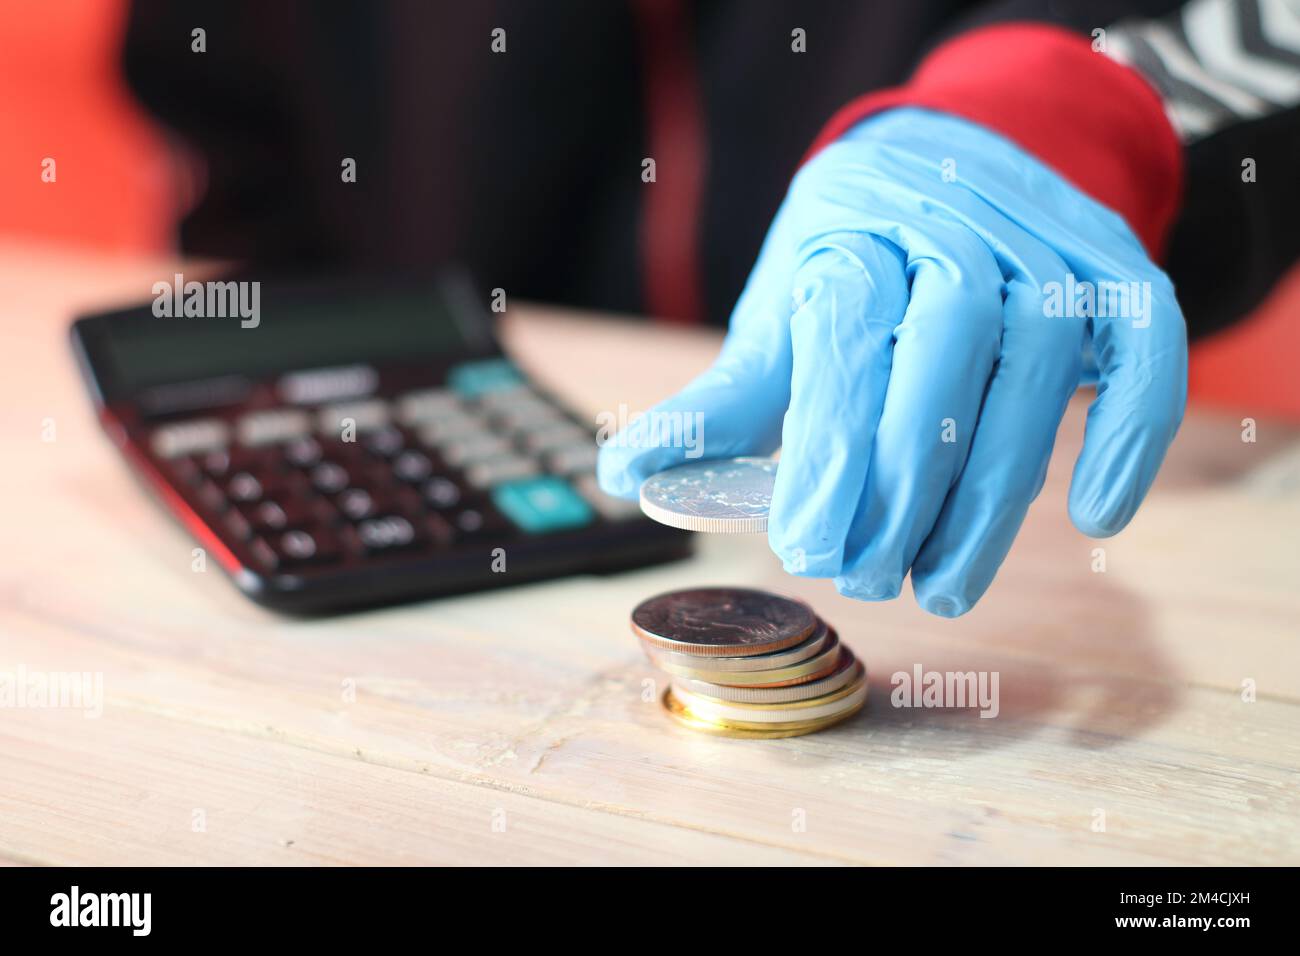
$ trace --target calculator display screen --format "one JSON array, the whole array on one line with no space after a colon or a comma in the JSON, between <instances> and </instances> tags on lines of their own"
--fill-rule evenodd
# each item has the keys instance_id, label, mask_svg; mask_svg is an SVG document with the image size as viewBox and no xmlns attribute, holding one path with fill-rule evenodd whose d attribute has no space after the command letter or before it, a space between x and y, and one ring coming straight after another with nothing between
<instances>
[{"instance_id":1,"label":"calculator display screen","mask_svg":"<svg viewBox=\"0 0 1300 956\"><path fill-rule=\"evenodd\" d=\"M273 289L265 282L254 299L246 288L242 301L243 311L221 316L156 315L154 305L111 317L102 342L117 391L132 392L158 385L237 375L257 378L283 371L359 362L374 364L420 360L421 356L470 354L482 350L483 344L473 325L483 320L463 313L439 288L401 289L325 295Z\"/></svg>"}]
</instances>

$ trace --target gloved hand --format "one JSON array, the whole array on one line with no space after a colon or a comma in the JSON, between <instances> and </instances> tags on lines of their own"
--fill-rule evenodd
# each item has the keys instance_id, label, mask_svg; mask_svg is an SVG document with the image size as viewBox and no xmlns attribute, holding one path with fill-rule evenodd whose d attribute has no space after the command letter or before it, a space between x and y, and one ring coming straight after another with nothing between
<instances>
[{"instance_id":1,"label":"gloved hand","mask_svg":"<svg viewBox=\"0 0 1300 956\"><path fill-rule=\"evenodd\" d=\"M769 544L792 574L833 578L840 594L869 601L896 597L910 568L917 601L931 613L954 617L969 610L989 586L1043 481L1058 425L1081 376L1082 355L1091 345L1100 378L1069 494L1069 513L1078 530L1095 537L1113 535L1128 523L1149 487L1183 416L1186 386L1186 328L1170 282L1122 220L1011 142L966 120L920 109L901 107L863 121L808 162L793 181L733 314L725 343L714 366L654 411L701 413L704 458L781 452L769 523ZM604 491L633 498L646 476L684 462L688 449L669 446L651 414L601 450L597 471ZM1082 295L1100 292L1092 319Z\"/></svg>"}]
</instances>

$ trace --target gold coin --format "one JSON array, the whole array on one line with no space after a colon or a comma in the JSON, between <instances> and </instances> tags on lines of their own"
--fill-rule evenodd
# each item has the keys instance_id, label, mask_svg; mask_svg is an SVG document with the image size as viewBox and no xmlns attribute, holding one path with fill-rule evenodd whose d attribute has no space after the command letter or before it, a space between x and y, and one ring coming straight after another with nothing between
<instances>
[{"instance_id":1,"label":"gold coin","mask_svg":"<svg viewBox=\"0 0 1300 956\"><path fill-rule=\"evenodd\" d=\"M716 671L712 669L713 658L698 658L696 666L683 666L665 663L657 657L654 648L647 646L646 651L652 662L675 678L736 686L758 686L775 687L801 684L820 679L830 674L834 669L839 659L840 645L837 634L833 628L829 628L828 638L822 650L812 657L793 665L763 671L741 672Z\"/></svg>"},{"instance_id":2,"label":"gold coin","mask_svg":"<svg viewBox=\"0 0 1300 956\"><path fill-rule=\"evenodd\" d=\"M713 735L741 739L775 739L792 737L817 732L846 720L861 709L862 703L834 717L817 720L782 723L749 723L733 721L713 721L700 718L681 703L669 688L662 697L663 705L671 717L679 723L693 730Z\"/></svg>"},{"instance_id":3,"label":"gold coin","mask_svg":"<svg viewBox=\"0 0 1300 956\"><path fill-rule=\"evenodd\" d=\"M773 704L793 702L829 695L860 679L866 671L847 646L841 645L839 660L829 675L813 681L785 686L746 686L740 687L687 679L674 679L673 686L682 688L687 692L719 702L731 702L765 704Z\"/></svg>"},{"instance_id":4,"label":"gold coin","mask_svg":"<svg viewBox=\"0 0 1300 956\"><path fill-rule=\"evenodd\" d=\"M664 649L704 657L725 657L748 656L786 649L806 640L814 631L818 619L805 602L760 590L728 587L712 587L680 590L655 596L639 604L632 613L632 630L645 642Z\"/></svg>"},{"instance_id":5,"label":"gold coin","mask_svg":"<svg viewBox=\"0 0 1300 956\"><path fill-rule=\"evenodd\" d=\"M682 668L682 676L705 667L710 672L737 672L770 671L792 666L815 656L828 646L828 641L834 641L834 632L818 617L813 633L801 643L784 650L740 657L713 657L703 658L697 654L678 652L664 649L643 641L643 646L650 660L662 669L674 672L670 668Z\"/></svg>"},{"instance_id":6,"label":"gold coin","mask_svg":"<svg viewBox=\"0 0 1300 956\"><path fill-rule=\"evenodd\" d=\"M741 725L798 722L828 718L858 707L865 699L867 691L865 676L861 676L856 681L834 692L811 699L781 703L768 704L721 701L687 691L675 684L672 689L677 700L696 717L707 721Z\"/></svg>"}]
</instances>

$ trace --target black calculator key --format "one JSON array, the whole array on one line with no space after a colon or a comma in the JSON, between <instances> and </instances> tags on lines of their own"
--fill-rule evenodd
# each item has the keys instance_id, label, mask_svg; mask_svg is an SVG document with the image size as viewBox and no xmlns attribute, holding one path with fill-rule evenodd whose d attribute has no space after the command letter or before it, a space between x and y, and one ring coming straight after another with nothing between
<instances>
[{"instance_id":1,"label":"black calculator key","mask_svg":"<svg viewBox=\"0 0 1300 956\"><path fill-rule=\"evenodd\" d=\"M375 455L385 458L392 458L402 453L406 445L406 440L402 431L394 426L385 426L365 435L363 439L364 445L368 451Z\"/></svg>"},{"instance_id":2,"label":"black calculator key","mask_svg":"<svg viewBox=\"0 0 1300 956\"><path fill-rule=\"evenodd\" d=\"M218 513L223 513L229 507L229 502L223 490L214 482L209 479L203 479L197 489L198 498L205 508Z\"/></svg>"},{"instance_id":3,"label":"black calculator key","mask_svg":"<svg viewBox=\"0 0 1300 956\"><path fill-rule=\"evenodd\" d=\"M336 497L335 502L339 510L345 517L354 522L392 512L421 511L419 499L411 500L401 494L401 490L395 491L377 487L366 488L357 487L346 490Z\"/></svg>"},{"instance_id":4,"label":"black calculator key","mask_svg":"<svg viewBox=\"0 0 1300 956\"><path fill-rule=\"evenodd\" d=\"M454 507L460 502L463 496L460 487L447 477L435 476L427 481L422 488L424 500L430 507L441 510Z\"/></svg>"},{"instance_id":5,"label":"black calculator key","mask_svg":"<svg viewBox=\"0 0 1300 956\"><path fill-rule=\"evenodd\" d=\"M409 450L401 453L394 459L392 467L394 476L400 480L413 483L422 481L430 477L434 470L432 462L428 456L419 451Z\"/></svg>"},{"instance_id":6,"label":"black calculator key","mask_svg":"<svg viewBox=\"0 0 1300 956\"><path fill-rule=\"evenodd\" d=\"M274 571L280 564L280 559L271 544L264 539L258 538L251 542L250 548L257 563L270 570Z\"/></svg>"},{"instance_id":7,"label":"black calculator key","mask_svg":"<svg viewBox=\"0 0 1300 956\"><path fill-rule=\"evenodd\" d=\"M287 560L293 562L303 562L322 559L331 555L331 543L324 540L324 536L321 532L313 533L303 530L290 530L279 536L277 543L279 552Z\"/></svg>"},{"instance_id":8,"label":"black calculator key","mask_svg":"<svg viewBox=\"0 0 1300 956\"><path fill-rule=\"evenodd\" d=\"M316 489L325 494L335 494L344 490L352 484L351 476L345 468L337 463L326 461L315 466L311 472L311 480Z\"/></svg>"},{"instance_id":9,"label":"black calculator key","mask_svg":"<svg viewBox=\"0 0 1300 956\"><path fill-rule=\"evenodd\" d=\"M270 471L238 472L232 476L226 484L226 494L235 504L250 504L267 499L290 500L300 497L306 489L300 476L292 475L285 475Z\"/></svg>"},{"instance_id":10,"label":"black calculator key","mask_svg":"<svg viewBox=\"0 0 1300 956\"><path fill-rule=\"evenodd\" d=\"M489 505L483 503L453 511L449 516L452 526L460 536L488 536L506 534L515 530L506 518Z\"/></svg>"},{"instance_id":11,"label":"black calculator key","mask_svg":"<svg viewBox=\"0 0 1300 956\"><path fill-rule=\"evenodd\" d=\"M340 511L347 517L353 520L369 517L375 513L375 505L372 495L366 490L359 487L346 490L339 495L336 501Z\"/></svg>"},{"instance_id":12,"label":"black calculator key","mask_svg":"<svg viewBox=\"0 0 1300 956\"><path fill-rule=\"evenodd\" d=\"M312 504L300 498L288 498L282 501L268 500L239 510L255 530L262 533L280 531L305 527L316 523L322 516Z\"/></svg>"},{"instance_id":13,"label":"black calculator key","mask_svg":"<svg viewBox=\"0 0 1300 956\"><path fill-rule=\"evenodd\" d=\"M425 544L425 535L409 519L400 515L390 514L361 521L355 527L357 539L364 553L370 555L389 553Z\"/></svg>"},{"instance_id":14,"label":"black calculator key","mask_svg":"<svg viewBox=\"0 0 1300 956\"><path fill-rule=\"evenodd\" d=\"M323 456L323 449L320 442L313 437L305 436L294 440L283 446L283 455L286 462L294 467L303 468L309 468L319 463Z\"/></svg>"},{"instance_id":15,"label":"black calculator key","mask_svg":"<svg viewBox=\"0 0 1300 956\"><path fill-rule=\"evenodd\" d=\"M256 538L250 547L259 562L272 570L283 570L332 562L340 556L339 540L330 532L320 529L310 530L294 529L262 538Z\"/></svg>"},{"instance_id":16,"label":"black calculator key","mask_svg":"<svg viewBox=\"0 0 1300 956\"><path fill-rule=\"evenodd\" d=\"M200 464L194 457L181 457L164 461L164 468L176 483L184 485L197 485L202 479L204 474Z\"/></svg>"},{"instance_id":17,"label":"black calculator key","mask_svg":"<svg viewBox=\"0 0 1300 956\"><path fill-rule=\"evenodd\" d=\"M468 508L456 512L453 518L456 529L465 534L475 534L483 529L484 517L480 509Z\"/></svg>"},{"instance_id":18,"label":"black calculator key","mask_svg":"<svg viewBox=\"0 0 1300 956\"><path fill-rule=\"evenodd\" d=\"M252 525L245 515L240 510L231 510L225 517L226 527L235 539L243 541L252 537L253 533Z\"/></svg>"},{"instance_id":19,"label":"black calculator key","mask_svg":"<svg viewBox=\"0 0 1300 956\"><path fill-rule=\"evenodd\" d=\"M226 492L231 501L238 503L245 503L257 501L263 496L264 490L262 482L258 477L247 471L242 471L233 475L226 484Z\"/></svg>"},{"instance_id":20,"label":"black calculator key","mask_svg":"<svg viewBox=\"0 0 1300 956\"><path fill-rule=\"evenodd\" d=\"M274 501L266 501L259 504L252 509L254 520L259 528L263 530L283 530L289 528L291 523L289 513L283 505Z\"/></svg>"},{"instance_id":21,"label":"black calculator key","mask_svg":"<svg viewBox=\"0 0 1300 956\"><path fill-rule=\"evenodd\" d=\"M207 453L201 460L203 471L212 477L219 478L227 476L237 467L232 460L232 456L228 450L220 450Z\"/></svg>"}]
</instances>

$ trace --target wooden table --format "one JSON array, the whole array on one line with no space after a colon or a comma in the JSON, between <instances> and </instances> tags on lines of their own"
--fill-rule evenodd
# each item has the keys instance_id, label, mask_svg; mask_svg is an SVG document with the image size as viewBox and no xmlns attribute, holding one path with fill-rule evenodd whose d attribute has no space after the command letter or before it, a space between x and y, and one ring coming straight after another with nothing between
<instances>
[{"instance_id":1,"label":"wooden table","mask_svg":"<svg viewBox=\"0 0 1300 956\"><path fill-rule=\"evenodd\" d=\"M1150 498L1129 530L1106 543L1085 539L1068 524L1064 491L1081 433L1082 403L1070 409L1049 481L994 587L973 613L955 622L924 615L910 596L879 605L839 598L828 582L787 578L760 536L706 537L693 561L608 578L581 578L317 621L283 620L244 601L217 570L191 571L191 542L143 495L94 423L65 340L74 311L140 298L176 265L0 246L0 287L5 359L0 394L5 549L0 565L0 671L102 671L105 708L97 720L74 710L0 709L0 862L53 864L778 863L1300 864L1300 450L1296 430L1261 420L1256 443L1242 442L1240 416L1190 415ZM663 678L645 662L626 625L629 608L651 592L708 582L753 584L800 594L838 627L872 672L872 696L864 714L827 733L773 742L710 739L670 723L655 700ZM520 360L586 410L645 407L704 367L718 345L715 336L521 308L505 330ZM918 665L937 671L999 672L1000 714L891 707L891 675ZM1105 548L1105 572L1094 572L1096 547Z\"/></svg>"}]
</instances>

